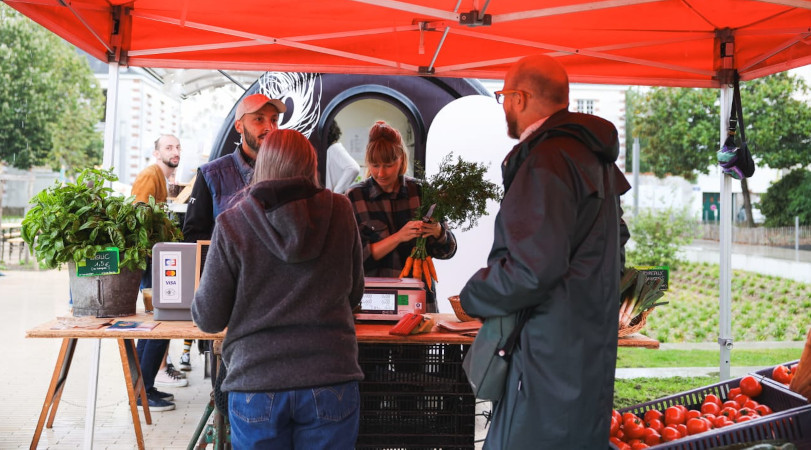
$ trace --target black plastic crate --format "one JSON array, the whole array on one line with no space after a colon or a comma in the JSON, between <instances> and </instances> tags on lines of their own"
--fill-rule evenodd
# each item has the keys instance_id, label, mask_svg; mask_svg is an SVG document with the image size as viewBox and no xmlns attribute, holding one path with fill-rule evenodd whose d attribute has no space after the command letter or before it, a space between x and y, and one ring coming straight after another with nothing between
<instances>
[{"instance_id":1,"label":"black plastic crate","mask_svg":"<svg viewBox=\"0 0 811 450\"><path fill-rule=\"evenodd\" d=\"M742 377L740 377L684 392L619 410L622 414L629 411L642 417L647 410L654 409L664 411L667 407L680 404L690 409L699 409L705 397L709 394L715 394L723 401L728 400L729 391L734 388L739 387ZM760 375L752 375L760 380L763 387L762 394L754 399L758 402L767 405L775 412L787 410L808 404L807 400L802 396L786 389L772 380Z\"/></svg>"},{"instance_id":2,"label":"black plastic crate","mask_svg":"<svg viewBox=\"0 0 811 450\"><path fill-rule=\"evenodd\" d=\"M776 366L772 366L757 371L752 374L764 376L775 384L787 390L789 389L788 386L780 382L776 381L772 378L772 372ZM799 360L790 361L785 363L779 364L780 365L786 366L794 368L799 362Z\"/></svg>"},{"instance_id":3,"label":"black plastic crate","mask_svg":"<svg viewBox=\"0 0 811 450\"><path fill-rule=\"evenodd\" d=\"M360 426L356 449L473 449L475 428L475 399L462 368L462 361L469 346L456 344L367 344L359 343L359 362L366 378L360 383L361 407Z\"/></svg>"},{"instance_id":4,"label":"black plastic crate","mask_svg":"<svg viewBox=\"0 0 811 450\"><path fill-rule=\"evenodd\" d=\"M767 441L775 443L780 442L791 442L799 449L811 449L811 404L768 415L761 418L733 425L651 447L660 450L701 450L721 447L728 448L745 448L736 446L736 444L754 444L760 442Z\"/></svg>"}]
</instances>

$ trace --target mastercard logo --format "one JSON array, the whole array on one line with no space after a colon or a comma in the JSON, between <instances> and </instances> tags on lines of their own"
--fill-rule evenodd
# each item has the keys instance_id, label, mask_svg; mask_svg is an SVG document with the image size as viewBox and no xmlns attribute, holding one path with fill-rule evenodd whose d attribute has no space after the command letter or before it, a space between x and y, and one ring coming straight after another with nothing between
<instances>
[{"instance_id":1,"label":"mastercard logo","mask_svg":"<svg viewBox=\"0 0 811 450\"><path fill-rule=\"evenodd\" d=\"M169 277L173 277L177 276L177 271L175 270L165 270L165 276Z\"/></svg>"}]
</instances>

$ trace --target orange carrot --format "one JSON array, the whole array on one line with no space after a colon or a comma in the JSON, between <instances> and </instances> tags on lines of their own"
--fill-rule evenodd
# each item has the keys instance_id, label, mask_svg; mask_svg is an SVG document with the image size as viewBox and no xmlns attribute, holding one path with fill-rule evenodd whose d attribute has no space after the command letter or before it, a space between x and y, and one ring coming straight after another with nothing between
<instances>
[{"instance_id":1,"label":"orange carrot","mask_svg":"<svg viewBox=\"0 0 811 450\"><path fill-rule=\"evenodd\" d=\"M430 275L433 279L434 281L438 281L436 270L434 265L432 261L432 257L428 256L425 259L425 260L429 269Z\"/></svg>"},{"instance_id":2,"label":"orange carrot","mask_svg":"<svg viewBox=\"0 0 811 450\"><path fill-rule=\"evenodd\" d=\"M424 275L425 273L425 280L429 291L433 290L432 289L432 278L430 272L430 264L427 259L423 260L422 259L423 271Z\"/></svg>"},{"instance_id":3,"label":"orange carrot","mask_svg":"<svg viewBox=\"0 0 811 450\"><path fill-rule=\"evenodd\" d=\"M418 279L416 280L421 280L422 274L422 260L420 259L416 259L413 265L413 278Z\"/></svg>"},{"instance_id":4,"label":"orange carrot","mask_svg":"<svg viewBox=\"0 0 811 450\"><path fill-rule=\"evenodd\" d=\"M413 257L409 256L406 261L403 269L400 274L399 278L403 278L408 276L411 270L414 261Z\"/></svg>"}]
</instances>

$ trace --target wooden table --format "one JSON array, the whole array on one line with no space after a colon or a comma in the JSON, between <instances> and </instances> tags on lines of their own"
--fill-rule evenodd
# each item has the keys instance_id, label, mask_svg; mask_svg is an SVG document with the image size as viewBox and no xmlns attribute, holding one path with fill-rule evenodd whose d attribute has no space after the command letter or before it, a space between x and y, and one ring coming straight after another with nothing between
<instances>
[{"instance_id":1,"label":"wooden table","mask_svg":"<svg viewBox=\"0 0 811 450\"><path fill-rule=\"evenodd\" d=\"M60 323L55 319L26 331L26 338L62 338L63 342L55 366L52 378L32 441L31 448L36 448L44 426L52 427L63 389L70 367L75 349L79 339L93 339L95 344L92 353L84 438L84 448L92 448L94 431L101 339L117 339L138 448L145 449L137 403L138 397L142 399L145 423L151 425L151 417L146 400L146 395L134 343L134 339L188 339L223 340L226 332L212 334L203 332L190 321L160 321L159 325L150 331L109 330L105 327L97 329L79 329L75 328L55 329ZM435 326L432 332L402 337L388 334L393 322L363 322L355 324L359 344L409 344L413 345L456 344L467 346L473 343L474 337L444 331ZM660 343L639 333L619 339L619 346L658 348ZM101 323L120 320L133 321L153 321L153 314L139 313L132 316L104 319L84 318ZM458 321L453 314L432 314L436 320Z\"/></svg>"},{"instance_id":2,"label":"wooden table","mask_svg":"<svg viewBox=\"0 0 811 450\"><path fill-rule=\"evenodd\" d=\"M146 393L133 339L224 339L225 333L210 334L202 332L190 321L163 321L153 330L145 331L107 330L107 327L96 329L53 329L59 325L59 321L55 319L27 331L26 338L61 338L63 341L30 448L35 450L47 419L47 428L52 427L66 379L68 375L74 352L79 339L95 339L95 345L92 353L84 438L84 448L92 449L95 419L101 340L106 338L117 339L138 448L145 449L142 430L136 402L139 396L142 400L145 423L151 425L151 418L146 397ZM140 313L132 316L104 319L87 318L91 320L100 322L121 320L132 321L153 321L152 314Z\"/></svg>"}]
</instances>

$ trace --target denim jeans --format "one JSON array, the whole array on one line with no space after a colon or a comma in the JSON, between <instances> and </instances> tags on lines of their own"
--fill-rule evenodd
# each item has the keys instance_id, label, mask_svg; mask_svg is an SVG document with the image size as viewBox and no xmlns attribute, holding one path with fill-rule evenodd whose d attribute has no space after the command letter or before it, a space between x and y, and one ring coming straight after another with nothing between
<instances>
[{"instance_id":1,"label":"denim jeans","mask_svg":"<svg viewBox=\"0 0 811 450\"><path fill-rule=\"evenodd\" d=\"M145 390L150 390L154 385L155 378L159 370L167 348L169 345L170 341L165 339L138 339L136 347L136 351L141 369Z\"/></svg>"},{"instance_id":2,"label":"denim jeans","mask_svg":"<svg viewBox=\"0 0 811 450\"><path fill-rule=\"evenodd\" d=\"M231 432L231 442L234 449L311 449L350 450L354 448L359 430L360 406L360 399L357 380L336 385L276 392L229 392L228 401Z\"/></svg>"}]
</instances>

